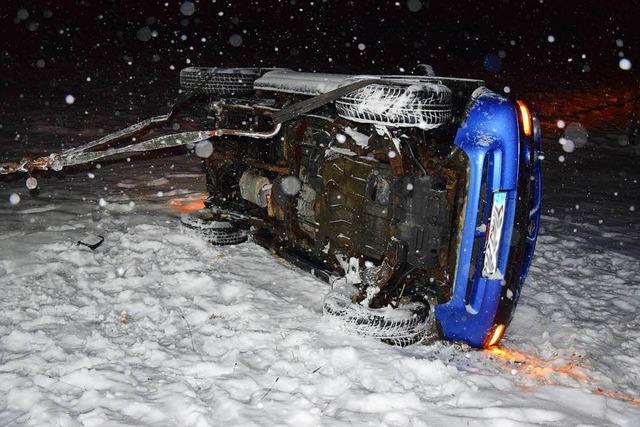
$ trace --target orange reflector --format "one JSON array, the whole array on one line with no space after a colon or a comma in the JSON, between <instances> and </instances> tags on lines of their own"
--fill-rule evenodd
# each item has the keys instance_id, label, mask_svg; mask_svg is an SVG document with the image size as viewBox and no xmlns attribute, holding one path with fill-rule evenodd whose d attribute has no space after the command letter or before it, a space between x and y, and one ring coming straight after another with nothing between
<instances>
[{"instance_id":1,"label":"orange reflector","mask_svg":"<svg viewBox=\"0 0 640 427\"><path fill-rule=\"evenodd\" d=\"M517 99L516 103L518 107L521 122L523 131L526 136L531 136L533 131L533 127L532 116L529 109L523 101Z\"/></svg>"},{"instance_id":2,"label":"orange reflector","mask_svg":"<svg viewBox=\"0 0 640 427\"><path fill-rule=\"evenodd\" d=\"M504 334L506 326L503 324L498 324L495 328L490 336L490 338L486 343L486 347L490 347L494 346L500 341Z\"/></svg>"}]
</instances>

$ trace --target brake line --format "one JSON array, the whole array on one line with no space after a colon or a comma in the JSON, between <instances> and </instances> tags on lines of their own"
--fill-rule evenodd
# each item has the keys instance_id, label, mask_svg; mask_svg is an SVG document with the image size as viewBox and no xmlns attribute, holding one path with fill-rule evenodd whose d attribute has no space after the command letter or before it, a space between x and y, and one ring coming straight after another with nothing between
<instances>
[{"instance_id":1,"label":"brake line","mask_svg":"<svg viewBox=\"0 0 640 427\"><path fill-rule=\"evenodd\" d=\"M194 89L187 92L180 97L177 101L172 104L168 113L152 117L139 122L135 124L78 147L67 150L65 154L71 154L85 151L108 144L116 140L133 135L133 134L170 121L179 110L192 99L196 92L209 82L213 76L213 74L199 83Z\"/></svg>"},{"instance_id":2,"label":"brake line","mask_svg":"<svg viewBox=\"0 0 640 427\"><path fill-rule=\"evenodd\" d=\"M0 165L0 176L18 172L30 173L35 170L46 170L50 169L59 170L63 167L82 163L79 159L83 158L80 153L85 154L89 150L109 144L116 140L131 136L137 133L167 122L188 102L192 99L199 89L208 83L214 75L212 75L201 81L196 87L182 95L177 101L172 104L168 113L149 118L90 142L77 147L66 150L60 154L55 154L45 157L41 157L31 160L24 158L19 162L4 163ZM163 138L171 138L171 135L147 141L149 145L158 145L150 150L170 147L169 141L164 142ZM91 157L100 158L120 154L125 151L114 152L107 150L103 152L92 152L101 154L84 156L86 162L92 161ZM172 135L175 137L184 137L186 144L196 142L190 140L188 133ZM128 149L132 152L145 151L134 148L140 145L136 144L121 149ZM32 185L28 184L28 188L32 189ZM181 145L174 142L173 146ZM76 162L70 159L78 159Z\"/></svg>"},{"instance_id":3,"label":"brake line","mask_svg":"<svg viewBox=\"0 0 640 427\"><path fill-rule=\"evenodd\" d=\"M85 151L87 146L82 146L78 149L66 151L59 154L55 153L45 157L39 157L32 160L24 159L20 162L0 165L0 174L9 174L19 172L30 173L37 170L41 171L52 170L59 171L66 167L74 166L88 163L98 160L131 154L135 154L195 144L213 137L230 136L239 136L258 139L268 139L277 135L281 129L281 124L277 124L274 128L266 131L255 131L236 129L217 129L205 131L193 131L167 135L119 148L111 148L100 151ZM123 130L114 133L122 134Z\"/></svg>"}]
</instances>

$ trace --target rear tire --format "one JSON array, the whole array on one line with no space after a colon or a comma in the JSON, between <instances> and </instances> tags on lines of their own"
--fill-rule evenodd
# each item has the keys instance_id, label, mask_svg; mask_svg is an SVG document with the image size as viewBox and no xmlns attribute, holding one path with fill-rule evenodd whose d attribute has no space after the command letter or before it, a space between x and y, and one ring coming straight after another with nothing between
<instances>
[{"instance_id":1,"label":"rear tire","mask_svg":"<svg viewBox=\"0 0 640 427\"><path fill-rule=\"evenodd\" d=\"M248 234L246 230L240 228L231 222L218 220L211 211L204 209L199 211L186 214L181 217L181 223L186 227L190 229L196 230L202 234L207 241L214 245L221 246L239 244L248 241Z\"/></svg>"}]
</instances>

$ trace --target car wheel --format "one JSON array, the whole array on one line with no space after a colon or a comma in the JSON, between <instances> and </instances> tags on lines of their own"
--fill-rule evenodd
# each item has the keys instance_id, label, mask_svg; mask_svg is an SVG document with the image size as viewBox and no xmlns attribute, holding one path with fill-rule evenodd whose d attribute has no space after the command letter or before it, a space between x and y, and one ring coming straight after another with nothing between
<instances>
[{"instance_id":1,"label":"car wheel","mask_svg":"<svg viewBox=\"0 0 640 427\"><path fill-rule=\"evenodd\" d=\"M204 209L199 211L186 214L181 217L181 223L186 227L190 229L196 230L202 234L206 240L213 244L218 246L239 244L247 241L248 237L247 231L230 222L218 220L211 211Z\"/></svg>"},{"instance_id":2,"label":"car wheel","mask_svg":"<svg viewBox=\"0 0 640 427\"><path fill-rule=\"evenodd\" d=\"M411 303L395 308L390 307L378 309L372 309L363 305L352 302L349 295L344 292L333 290L324 298L323 309L324 315L335 320L340 328L346 331L378 339L388 344L399 346L407 346L421 342L427 334L430 318L430 310L426 305L419 303Z\"/></svg>"},{"instance_id":3,"label":"car wheel","mask_svg":"<svg viewBox=\"0 0 640 427\"><path fill-rule=\"evenodd\" d=\"M408 86L376 84L371 84L355 91L341 98L335 102L337 111L341 117L358 122L394 126L416 126L426 129L432 129L450 122L452 115L452 95L450 89L440 83L426 83Z\"/></svg>"}]
</instances>

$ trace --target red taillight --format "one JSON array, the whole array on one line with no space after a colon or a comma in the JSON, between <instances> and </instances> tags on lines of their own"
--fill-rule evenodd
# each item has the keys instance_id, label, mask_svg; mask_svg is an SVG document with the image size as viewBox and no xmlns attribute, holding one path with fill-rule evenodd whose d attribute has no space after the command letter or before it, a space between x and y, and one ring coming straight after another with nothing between
<instances>
[{"instance_id":1,"label":"red taillight","mask_svg":"<svg viewBox=\"0 0 640 427\"><path fill-rule=\"evenodd\" d=\"M519 116L523 132L527 136L531 136L533 132L533 123L532 116L529 109L523 101L517 99L516 103L518 108Z\"/></svg>"}]
</instances>

